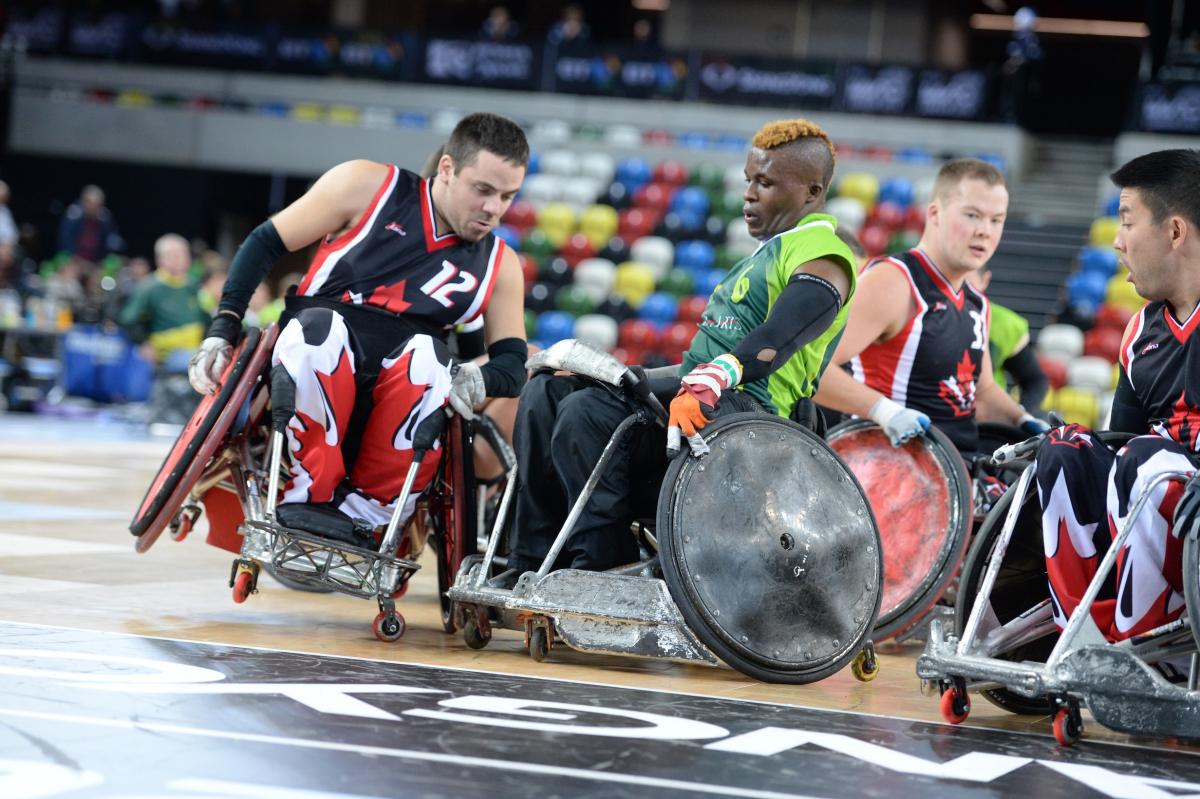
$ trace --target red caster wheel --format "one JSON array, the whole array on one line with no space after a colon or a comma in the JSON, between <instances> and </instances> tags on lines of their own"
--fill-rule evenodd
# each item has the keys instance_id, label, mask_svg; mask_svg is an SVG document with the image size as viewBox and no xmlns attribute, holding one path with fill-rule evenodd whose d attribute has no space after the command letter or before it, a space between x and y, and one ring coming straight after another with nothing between
<instances>
[{"instance_id":1,"label":"red caster wheel","mask_svg":"<svg viewBox=\"0 0 1200 799\"><path fill-rule=\"evenodd\" d=\"M390 643L399 639L406 630L405 618L395 611L382 611L375 617L373 628L376 637L381 641Z\"/></svg>"},{"instance_id":2,"label":"red caster wheel","mask_svg":"<svg viewBox=\"0 0 1200 799\"><path fill-rule=\"evenodd\" d=\"M940 703L941 714L945 721L952 724L960 724L968 718L970 711L970 700L965 688L957 685L952 685L943 692Z\"/></svg>"},{"instance_id":3,"label":"red caster wheel","mask_svg":"<svg viewBox=\"0 0 1200 799\"><path fill-rule=\"evenodd\" d=\"M1052 726L1055 739L1061 746L1070 747L1080 739L1083 728L1082 720L1077 707L1066 707L1058 710L1054 717Z\"/></svg>"},{"instance_id":4,"label":"red caster wheel","mask_svg":"<svg viewBox=\"0 0 1200 799\"><path fill-rule=\"evenodd\" d=\"M234 580L232 594L234 602L239 604L244 602L248 598L250 594L255 592L255 584L254 574L249 571L239 571Z\"/></svg>"},{"instance_id":5,"label":"red caster wheel","mask_svg":"<svg viewBox=\"0 0 1200 799\"><path fill-rule=\"evenodd\" d=\"M169 522L169 533L172 539L178 542L185 540L193 528L200 515L201 509L198 505L187 505Z\"/></svg>"}]
</instances>

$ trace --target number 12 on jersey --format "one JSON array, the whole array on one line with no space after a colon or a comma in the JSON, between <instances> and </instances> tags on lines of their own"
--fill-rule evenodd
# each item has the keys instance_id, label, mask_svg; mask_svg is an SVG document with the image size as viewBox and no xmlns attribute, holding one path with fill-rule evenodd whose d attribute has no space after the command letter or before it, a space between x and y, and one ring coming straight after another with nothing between
<instances>
[{"instance_id":1,"label":"number 12 on jersey","mask_svg":"<svg viewBox=\"0 0 1200 799\"><path fill-rule=\"evenodd\" d=\"M421 286L421 291L446 308L452 308L453 302L448 295L457 292L470 292L478 287L478 279L470 273L460 271L458 267L447 260L443 260L440 272Z\"/></svg>"}]
</instances>

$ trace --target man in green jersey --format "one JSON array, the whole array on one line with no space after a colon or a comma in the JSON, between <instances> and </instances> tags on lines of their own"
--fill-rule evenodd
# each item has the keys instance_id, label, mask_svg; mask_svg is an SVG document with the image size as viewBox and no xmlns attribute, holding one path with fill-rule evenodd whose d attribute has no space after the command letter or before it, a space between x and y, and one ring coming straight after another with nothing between
<instances>
[{"instance_id":1,"label":"man in green jersey","mask_svg":"<svg viewBox=\"0 0 1200 799\"><path fill-rule=\"evenodd\" d=\"M165 234L154 245L156 272L139 285L119 315L118 322L136 342L144 342L144 354L155 363L161 363L173 353L179 351L191 354L200 344L209 316L201 307L197 285L189 279L190 248L186 239L176 234Z\"/></svg>"},{"instance_id":2,"label":"man in green jersey","mask_svg":"<svg viewBox=\"0 0 1200 799\"><path fill-rule=\"evenodd\" d=\"M681 388L671 404L667 435L655 425L635 425L620 441L614 457L587 504L555 566L603 570L638 559L637 541L628 533L633 519L652 514L667 462L667 448L678 450L684 436L695 451L705 448L699 431L716 415L757 410L789 417L808 404L843 327L856 282L857 264L847 245L836 236L836 219L822 211L834 168L834 152L827 135L815 124L799 119L769 123L757 132L747 156L743 215L751 234L762 243L755 253L735 266L714 291L681 368ZM537 568L617 426L632 410L622 393L581 377L538 374L522 392L514 434L520 480L509 565L519 573Z\"/></svg>"},{"instance_id":3,"label":"man in green jersey","mask_svg":"<svg viewBox=\"0 0 1200 799\"><path fill-rule=\"evenodd\" d=\"M1048 381L1030 346L1029 324L1021 315L993 301L990 304L990 320L988 341L995 382L1001 389L1008 390L1007 376L1012 375L1019 393L1018 398L1023 406L1035 412L1040 408L1048 389ZM990 267L985 265L983 269L968 275L967 280L978 290L986 294L992 275ZM979 422L1003 421L1003 416L992 409L989 404L980 403L977 409L977 418Z\"/></svg>"}]
</instances>

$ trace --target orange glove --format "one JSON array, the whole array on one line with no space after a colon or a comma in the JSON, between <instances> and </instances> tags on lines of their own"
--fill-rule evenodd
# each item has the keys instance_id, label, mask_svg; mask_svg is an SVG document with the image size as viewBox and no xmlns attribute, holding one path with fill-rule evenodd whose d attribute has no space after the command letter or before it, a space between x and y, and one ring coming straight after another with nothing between
<instances>
[{"instance_id":1,"label":"orange glove","mask_svg":"<svg viewBox=\"0 0 1200 799\"><path fill-rule=\"evenodd\" d=\"M741 363L729 353L716 357L712 362L699 365L682 378L680 390L670 405L667 446L669 457L681 450L681 435L686 436L693 454L700 456L708 453L708 448L699 432L708 424L709 418L706 408L710 414L716 407L722 391L738 384L742 374Z\"/></svg>"}]
</instances>

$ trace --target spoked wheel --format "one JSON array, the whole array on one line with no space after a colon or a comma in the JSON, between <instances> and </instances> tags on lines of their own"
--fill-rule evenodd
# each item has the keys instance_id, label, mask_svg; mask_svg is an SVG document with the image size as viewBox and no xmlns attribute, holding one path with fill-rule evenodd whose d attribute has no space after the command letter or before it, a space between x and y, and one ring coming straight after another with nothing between
<instances>
[{"instance_id":1,"label":"spoked wheel","mask_svg":"<svg viewBox=\"0 0 1200 799\"><path fill-rule=\"evenodd\" d=\"M1036 487L1030 486L990 597L991 610L1001 625L1008 623L1049 597ZM955 611L956 635L962 635L979 591L990 555L998 540L1015 492L1011 487L987 516L976 535L962 570ZM994 704L1010 712L1026 715L1048 715L1054 710L1048 699L1031 699L1003 688L981 690L982 695ZM1036 639L1006 650L987 653L992 657L1017 662L1024 661L1045 662L1058 638L1057 630Z\"/></svg>"},{"instance_id":2,"label":"spoked wheel","mask_svg":"<svg viewBox=\"0 0 1200 799\"><path fill-rule=\"evenodd\" d=\"M403 635L406 629L406 623L402 615L394 610L383 610L374 619L373 627L374 633L378 640L388 643L396 641Z\"/></svg>"},{"instance_id":3,"label":"spoked wheel","mask_svg":"<svg viewBox=\"0 0 1200 799\"><path fill-rule=\"evenodd\" d=\"M442 458L442 467L438 482L439 496L430 510L434 533L430 538L437 555L438 592L443 629L452 635L458 628L454 605L447 594L455 579L464 558L475 553L477 540L474 474L467 420L456 416L447 427L446 440L446 456Z\"/></svg>"}]
</instances>

